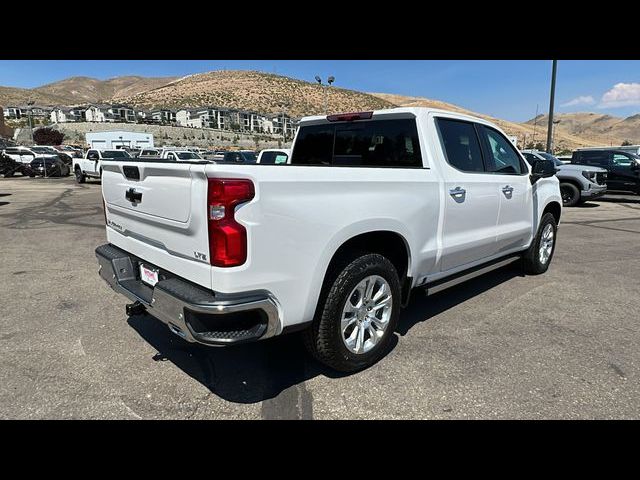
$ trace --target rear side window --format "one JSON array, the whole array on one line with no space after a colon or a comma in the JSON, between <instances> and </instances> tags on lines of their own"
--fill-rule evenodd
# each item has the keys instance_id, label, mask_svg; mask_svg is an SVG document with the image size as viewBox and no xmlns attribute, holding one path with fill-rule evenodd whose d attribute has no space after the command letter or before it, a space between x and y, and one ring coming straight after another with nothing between
<instances>
[{"instance_id":1,"label":"rear side window","mask_svg":"<svg viewBox=\"0 0 640 480\"><path fill-rule=\"evenodd\" d=\"M482 155L478 138L473 124L469 122L441 118L437 118L437 123L446 156L447 162L455 168L464 172L484 172L484 165Z\"/></svg>"},{"instance_id":2,"label":"rear side window","mask_svg":"<svg viewBox=\"0 0 640 480\"><path fill-rule=\"evenodd\" d=\"M376 167L423 167L415 119L395 119L393 120L376 120L360 122L302 126L295 143L291 159L291 164L306 165L320 165Z\"/></svg>"},{"instance_id":3,"label":"rear side window","mask_svg":"<svg viewBox=\"0 0 640 480\"><path fill-rule=\"evenodd\" d=\"M479 128L483 135L488 154L486 161L487 172L502 174L522 174L524 170L520 157L512 143L497 131L480 124Z\"/></svg>"},{"instance_id":4,"label":"rear side window","mask_svg":"<svg viewBox=\"0 0 640 480\"><path fill-rule=\"evenodd\" d=\"M606 151L584 151L578 153L578 163L585 163L583 164L605 167L605 168L609 166L609 161L610 153Z\"/></svg>"}]
</instances>

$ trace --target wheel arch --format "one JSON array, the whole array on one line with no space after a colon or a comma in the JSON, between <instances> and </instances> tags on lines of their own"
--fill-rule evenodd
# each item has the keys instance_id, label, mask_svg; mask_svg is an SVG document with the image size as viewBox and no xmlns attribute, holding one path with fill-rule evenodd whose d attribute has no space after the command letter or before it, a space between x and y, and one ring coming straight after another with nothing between
<instances>
[{"instance_id":1,"label":"wheel arch","mask_svg":"<svg viewBox=\"0 0 640 480\"><path fill-rule=\"evenodd\" d=\"M410 276L411 268L411 248L406 236L394 229L377 229L375 230L363 231L346 236L340 241L335 243L336 247L331 250L318 276L318 287L311 290L317 293L312 300L312 306L308 311L310 315L314 315L323 297L330 287L330 281L337 270L343 268L360 253L377 253L386 257L396 267L402 288L402 304L406 304L412 285L412 280Z\"/></svg>"},{"instance_id":2,"label":"wheel arch","mask_svg":"<svg viewBox=\"0 0 640 480\"><path fill-rule=\"evenodd\" d=\"M543 217L546 213L550 213L554 216L557 226L560 222L561 215L562 207L559 202L555 201L551 201L545 205L545 207L543 210L542 215Z\"/></svg>"}]
</instances>

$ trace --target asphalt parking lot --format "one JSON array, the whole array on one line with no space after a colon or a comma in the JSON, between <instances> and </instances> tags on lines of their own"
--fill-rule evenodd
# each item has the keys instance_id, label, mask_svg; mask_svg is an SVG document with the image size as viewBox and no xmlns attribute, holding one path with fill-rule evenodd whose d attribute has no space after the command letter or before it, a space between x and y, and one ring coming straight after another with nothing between
<instances>
[{"instance_id":1,"label":"asphalt parking lot","mask_svg":"<svg viewBox=\"0 0 640 480\"><path fill-rule=\"evenodd\" d=\"M640 418L640 331L638 324L640 309L640 196L612 194L578 208L565 209L554 260L546 275L522 277L517 268L508 267L427 298L417 291L402 316L392 351L382 361L366 371L346 376L327 370L308 357L295 334L245 346L213 349L187 344L150 316L125 317L126 298L111 291L98 276L94 248L106 241L99 182L76 185L72 179L0 179L0 294L3 302L0 329L0 418L179 419L345 419L406 418L410 419L511 418L543 419Z\"/></svg>"}]
</instances>

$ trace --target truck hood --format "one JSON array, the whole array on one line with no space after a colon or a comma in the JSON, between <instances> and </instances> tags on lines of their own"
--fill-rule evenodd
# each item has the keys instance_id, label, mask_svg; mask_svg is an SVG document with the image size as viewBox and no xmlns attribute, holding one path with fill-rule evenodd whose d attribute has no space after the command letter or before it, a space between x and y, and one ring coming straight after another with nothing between
<instances>
[{"instance_id":1,"label":"truck hood","mask_svg":"<svg viewBox=\"0 0 640 480\"><path fill-rule=\"evenodd\" d=\"M555 167L561 171L572 171L581 172L585 171L592 172L607 172L607 170L603 168L588 165L570 164L566 164L557 167Z\"/></svg>"}]
</instances>

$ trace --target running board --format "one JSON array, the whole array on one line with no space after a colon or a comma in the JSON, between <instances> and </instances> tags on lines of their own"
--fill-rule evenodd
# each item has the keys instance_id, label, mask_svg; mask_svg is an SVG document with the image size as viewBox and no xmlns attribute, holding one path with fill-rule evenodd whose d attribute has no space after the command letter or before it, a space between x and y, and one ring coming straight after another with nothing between
<instances>
[{"instance_id":1,"label":"running board","mask_svg":"<svg viewBox=\"0 0 640 480\"><path fill-rule=\"evenodd\" d=\"M504 258L503 258L466 270L445 278L433 282L426 285L425 291L427 295L431 295L469 280L485 274L491 271L501 268L518 260L521 258L521 254L514 254Z\"/></svg>"}]
</instances>

